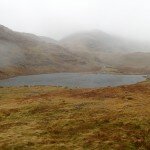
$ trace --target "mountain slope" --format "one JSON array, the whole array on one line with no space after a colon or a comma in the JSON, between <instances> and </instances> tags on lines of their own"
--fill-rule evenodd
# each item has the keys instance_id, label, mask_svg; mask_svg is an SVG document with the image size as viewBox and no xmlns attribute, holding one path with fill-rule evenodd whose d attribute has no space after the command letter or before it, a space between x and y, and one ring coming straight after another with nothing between
<instances>
[{"instance_id":1,"label":"mountain slope","mask_svg":"<svg viewBox=\"0 0 150 150\"><path fill-rule=\"evenodd\" d=\"M150 57L149 53L136 53L133 51L140 51L140 47L146 50L148 49L143 44L143 47L132 43L109 35L103 32L99 31L94 31L86 33L79 33L68 37L58 42L50 38L38 36L32 34L15 32L5 27L0 25L0 78L11 77L11 76L33 74L45 73L58 72L104 72L127 73L150 74L150 68L149 66L150 62Z\"/></svg>"},{"instance_id":2,"label":"mountain slope","mask_svg":"<svg viewBox=\"0 0 150 150\"><path fill-rule=\"evenodd\" d=\"M75 71L87 71L92 70L96 67L97 68L99 68L99 62L90 62L94 60L91 59L87 59L86 57L81 57L76 55L71 52L70 52L61 46L55 41L48 38L40 37L30 34L15 32L3 26L0 26L0 74L1 78L6 75L11 76L16 75L42 73L54 72Z\"/></svg>"},{"instance_id":3,"label":"mountain slope","mask_svg":"<svg viewBox=\"0 0 150 150\"><path fill-rule=\"evenodd\" d=\"M87 57L90 56L95 56L96 59L101 61L102 64L103 62L103 66L111 68L115 68L117 72L130 73L146 73L146 74L150 73L150 53L146 52L140 52L143 51L149 51L150 49L150 45L142 43L135 42L121 38L115 37L100 31L95 31L85 32L74 34L65 38L60 41L60 44L72 52L79 54L83 56L86 55Z\"/></svg>"},{"instance_id":4,"label":"mountain slope","mask_svg":"<svg viewBox=\"0 0 150 150\"><path fill-rule=\"evenodd\" d=\"M150 53L146 53L138 52L137 53L133 53L124 55L120 57L118 61L119 61L119 65L118 63L116 63L117 67L120 71L124 73L124 72L128 72L131 73L129 72L139 73L139 72L144 74L147 73L145 74L150 74Z\"/></svg>"},{"instance_id":5,"label":"mountain slope","mask_svg":"<svg viewBox=\"0 0 150 150\"><path fill-rule=\"evenodd\" d=\"M144 45L144 48L142 43L139 43L122 38L110 35L106 33L99 30L92 30L94 31L90 31L73 34L61 40L60 43L61 44L65 47L66 47L73 51L77 51L92 52L119 52L124 53L142 51L147 51L150 46L146 45Z\"/></svg>"}]
</instances>

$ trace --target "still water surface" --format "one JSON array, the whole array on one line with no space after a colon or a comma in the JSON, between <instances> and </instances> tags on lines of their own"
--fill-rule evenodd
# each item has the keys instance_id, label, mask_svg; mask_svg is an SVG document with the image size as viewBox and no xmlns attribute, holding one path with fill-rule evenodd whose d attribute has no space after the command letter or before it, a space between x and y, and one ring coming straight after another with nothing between
<instances>
[{"instance_id":1,"label":"still water surface","mask_svg":"<svg viewBox=\"0 0 150 150\"><path fill-rule=\"evenodd\" d=\"M14 86L33 85L47 85L58 86L77 87L87 87L85 88L100 87L115 86L122 85L133 84L145 80L145 78L141 75L121 75L103 74L98 74L86 73L88 74L80 73L53 73L51 74L44 74L36 75L20 76L3 80L0 80L0 86Z\"/></svg>"}]
</instances>

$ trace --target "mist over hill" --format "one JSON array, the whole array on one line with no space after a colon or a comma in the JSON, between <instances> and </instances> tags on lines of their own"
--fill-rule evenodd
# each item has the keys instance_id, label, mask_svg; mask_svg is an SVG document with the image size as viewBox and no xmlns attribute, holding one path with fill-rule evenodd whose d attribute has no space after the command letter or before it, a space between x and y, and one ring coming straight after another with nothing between
<instances>
[{"instance_id":1,"label":"mist over hill","mask_svg":"<svg viewBox=\"0 0 150 150\"><path fill-rule=\"evenodd\" d=\"M115 53L115 52L119 53L123 53L140 52L148 52L150 49L150 44L144 43L145 42L134 41L120 37L109 34L99 30L92 30L90 31L86 31L74 34L71 35L66 37L61 40L60 39L60 43L71 50L77 52L75 51L83 52L81 51L88 52L111 52Z\"/></svg>"},{"instance_id":2,"label":"mist over hill","mask_svg":"<svg viewBox=\"0 0 150 150\"><path fill-rule=\"evenodd\" d=\"M59 41L57 41L47 37L37 36L33 34L16 32L4 26L0 25L0 78L19 75L36 74L42 73L63 72L100 72L131 73L146 74L150 73L150 66L149 68L150 60L150 53L142 52L140 51L147 51L150 47L146 45L139 43L134 42L113 36L98 30L91 31L78 33L71 35Z\"/></svg>"},{"instance_id":3,"label":"mist over hill","mask_svg":"<svg viewBox=\"0 0 150 150\"><path fill-rule=\"evenodd\" d=\"M89 62L92 60L87 60L85 56L81 58L75 54L74 54L58 44L55 40L45 37L40 37L32 34L15 32L1 25L0 28L0 73L1 77L6 76L11 76L28 74L45 73L54 72L75 71L79 71L84 70L82 71L93 70L96 66L98 69L99 65L99 64Z\"/></svg>"},{"instance_id":4,"label":"mist over hill","mask_svg":"<svg viewBox=\"0 0 150 150\"><path fill-rule=\"evenodd\" d=\"M111 71L106 69L107 65L109 69L112 68L121 73L150 73L150 54L149 49L150 51L150 45L147 43L134 41L127 39L110 35L104 32L98 30L95 30L91 31L73 34L65 38L60 41L60 44L66 48L68 48L71 52L80 53L81 55L85 55L94 56L102 62L105 68L105 72L107 70L108 72Z\"/></svg>"}]
</instances>

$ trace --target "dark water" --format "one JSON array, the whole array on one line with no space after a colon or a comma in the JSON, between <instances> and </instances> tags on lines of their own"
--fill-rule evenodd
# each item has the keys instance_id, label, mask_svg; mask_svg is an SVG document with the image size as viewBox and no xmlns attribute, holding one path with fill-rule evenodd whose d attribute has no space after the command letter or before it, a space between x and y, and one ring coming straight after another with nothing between
<instances>
[{"instance_id":1,"label":"dark water","mask_svg":"<svg viewBox=\"0 0 150 150\"><path fill-rule=\"evenodd\" d=\"M77 87L84 87L88 88L95 87L99 87L114 86L123 85L132 84L145 80L145 78L141 75L120 75L102 74L92 74L74 73L55 73L51 74L45 74L35 75L21 76L3 80L0 81L0 86L14 86L33 85L47 85L58 86Z\"/></svg>"}]
</instances>

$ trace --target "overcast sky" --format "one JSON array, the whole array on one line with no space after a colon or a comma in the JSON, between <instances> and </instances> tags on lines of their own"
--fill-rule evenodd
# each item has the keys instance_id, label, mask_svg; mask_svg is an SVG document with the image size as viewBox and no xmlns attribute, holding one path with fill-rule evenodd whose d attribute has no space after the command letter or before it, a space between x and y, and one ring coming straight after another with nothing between
<instances>
[{"instance_id":1,"label":"overcast sky","mask_svg":"<svg viewBox=\"0 0 150 150\"><path fill-rule=\"evenodd\" d=\"M114 34L122 36L131 38L135 38L145 40L150 40L150 0L0 0L0 24L8 27L14 30L23 32L27 32L51 37L55 39L59 39L72 33L77 32L84 30L88 30L99 29L108 33Z\"/></svg>"}]
</instances>

